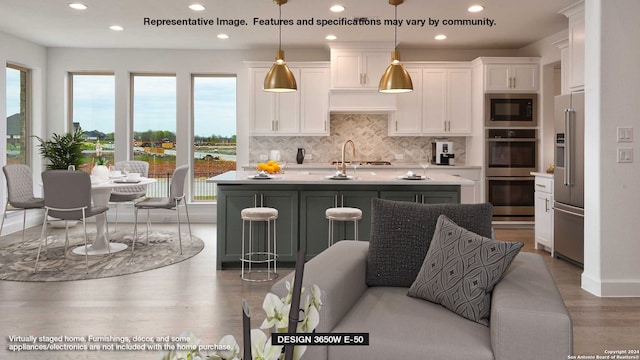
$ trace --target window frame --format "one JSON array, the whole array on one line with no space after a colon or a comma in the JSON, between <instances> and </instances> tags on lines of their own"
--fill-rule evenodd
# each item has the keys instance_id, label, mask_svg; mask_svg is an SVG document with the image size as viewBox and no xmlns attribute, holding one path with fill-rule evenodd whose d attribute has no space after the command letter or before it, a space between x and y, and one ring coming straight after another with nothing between
<instances>
[{"instance_id":1,"label":"window frame","mask_svg":"<svg viewBox=\"0 0 640 360\"><path fill-rule=\"evenodd\" d=\"M195 100L196 95L195 92L195 84L196 78L234 78L235 80L236 101L235 105L236 109L236 155L237 153L237 132L238 127L237 118L237 112L238 102L237 98L238 80L238 74L212 73L192 73L190 81L190 120L191 132L189 135L191 153L189 156L189 160L191 168L191 180L188 186L191 188L190 195L190 202L205 203L217 203L217 197L211 200L199 200L195 199L196 193L195 188L196 184L195 173L195 159L194 155L195 149ZM217 184L213 184L214 190L214 195L216 192ZM238 167L236 158L236 168Z\"/></svg>"},{"instance_id":2,"label":"window frame","mask_svg":"<svg viewBox=\"0 0 640 360\"><path fill-rule=\"evenodd\" d=\"M25 136L24 140L25 148L24 150L25 164L31 167L32 161L32 151L33 143L31 133L32 129L33 95L33 80L32 69L13 63L6 61L5 74L6 72L6 68L8 68L25 73L25 80L26 86L25 97L25 114L24 118L25 124ZM5 162L6 164L7 155L5 152ZM6 77L5 79L5 92L6 90ZM5 102L6 100L6 93L5 95Z\"/></svg>"}]
</instances>

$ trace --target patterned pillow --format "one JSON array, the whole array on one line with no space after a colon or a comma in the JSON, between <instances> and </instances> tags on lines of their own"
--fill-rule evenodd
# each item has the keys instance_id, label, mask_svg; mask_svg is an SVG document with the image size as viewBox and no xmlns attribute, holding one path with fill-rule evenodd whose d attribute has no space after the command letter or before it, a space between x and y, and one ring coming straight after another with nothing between
<instances>
[{"instance_id":1,"label":"patterned pillow","mask_svg":"<svg viewBox=\"0 0 640 360\"><path fill-rule=\"evenodd\" d=\"M372 199L372 225L367 259L366 280L368 286L381 286L410 287L418 274L423 263L433 237L438 217L443 214L465 228L483 236L491 237L492 204L489 203L477 204L422 204L381 199Z\"/></svg>"},{"instance_id":2,"label":"patterned pillow","mask_svg":"<svg viewBox=\"0 0 640 360\"><path fill-rule=\"evenodd\" d=\"M454 312L468 319L489 326L491 293L494 287L500 280L512 261L524 245L519 242L511 242L497 241L478 235L459 226L442 214L438 219L434 236L421 269L417 277L408 292L408 296L421 298L441 305Z\"/></svg>"}]
</instances>

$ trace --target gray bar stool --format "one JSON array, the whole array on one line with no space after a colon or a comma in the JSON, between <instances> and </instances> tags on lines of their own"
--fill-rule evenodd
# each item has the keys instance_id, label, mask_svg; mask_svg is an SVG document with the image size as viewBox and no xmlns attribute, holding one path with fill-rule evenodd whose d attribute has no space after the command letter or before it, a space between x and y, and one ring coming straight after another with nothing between
<instances>
[{"instance_id":1,"label":"gray bar stool","mask_svg":"<svg viewBox=\"0 0 640 360\"><path fill-rule=\"evenodd\" d=\"M358 240L358 222L362 217L362 210L357 208L347 207L335 207L333 208L328 208L325 213L326 217L329 221L329 225L328 246L332 246L334 242L334 221L353 221L354 225L354 236L355 240Z\"/></svg>"},{"instance_id":2,"label":"gray bar stool","mask_svg":"<svg viewBox=\"0 0 640 360\"><path fill-rule=\"evenodd\" d=\"M242 247L240 260L242 264L242 269L241 278L246 281L262 282L273 280L278 276L276 260L277 256L276 247L276 221L278 217L278 210L273 208L265 207L253 207L251 208L246 208L241 211L242 225ZM253 222L262 221L266 222L267 230L267 251L254 251L252 242ZM266 270L252 270L253 264L266 264ZM249 232L248 247L245 235L245 225L248 221ZM255 278L251 275L256 273L261 273L265 276L262 278ZM249 270L245 271L245 263Z\"/></svg>"}]
</instances>

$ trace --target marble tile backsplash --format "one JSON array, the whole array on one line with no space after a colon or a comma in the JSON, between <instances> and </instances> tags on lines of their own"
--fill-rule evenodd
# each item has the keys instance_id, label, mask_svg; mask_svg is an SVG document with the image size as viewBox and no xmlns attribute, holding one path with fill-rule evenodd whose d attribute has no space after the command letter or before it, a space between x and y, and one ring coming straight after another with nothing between
<instances>
[{"instance_id":1,"label":"marble tile backsplash","mask_svg":"<svg viewBox=\"0 0 640 360\"><path fill-rule=\"evenodd\" d=\"M306 154L312 154L312 159L305 158L305 163L328 163L341 158L341 149L344 142L349 139L353 140L356 147L356 159L361 160L390 161L394 163L418 163L420 157L426 154L431 155L431 143L435 141L453 141L456 163L465 164L465 137L446 137L412 136L392 137L388 136L388 114L351 114L335 113L330 115L330 136L255 136L250 138L249 146L250 150L250 163L260 162L260 155L264 154L268 155L271 150L279 150L284 161L295 163L295 159L298 148L305 148ZM402 154L403 160L395 160L395 154ZM350 147L346 159L351 159Z\"/></svg>"}]
</instances>

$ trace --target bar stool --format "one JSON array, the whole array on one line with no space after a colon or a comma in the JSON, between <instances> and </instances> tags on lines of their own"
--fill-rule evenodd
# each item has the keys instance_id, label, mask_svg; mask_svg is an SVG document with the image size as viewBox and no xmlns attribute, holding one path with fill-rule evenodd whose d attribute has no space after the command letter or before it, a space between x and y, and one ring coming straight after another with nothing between
<instances>
[{"instance_id":1,"label":"bar stool","mask_svg":"<svg viewBox=\"0 0 640 360\"><path fill-rule=\"evenodd\" d=\"M355 240L358 240L358 222L362 217L362 210L357 208L347 207L335 207L333 208L328 208L325 213L326 217L329 221L329 225L328 246L332 246L334 242L333 236L334 228L334 221L354 221L354 236Z\"/></svg>"},{"instance_id":2,"label":"bar stool","mask_svg":"<svg viewBox=\"0 0 640 360\"><path fill-rule=\"evenodd\" d=\"M276 220L278 217L278 210L273 208L265 207L254 207L250 208L246 208L241 211L242 225L242 254L240 258L242 265L242 271L241 276L242 280L248 281L261 282L273 280L278 276L276 261L277 256L276 251ZM256 221L262 221L266 222L267 228L267 251L254 251L252 241L252 224ZM267 270L252 270L253 264L266 264ZM245 238L245 225L248 220L249 224L249 230L248 249L246 249L247 241ZM251 274L261 273L266 276L261 279L252 278ZM247 264L248 270L245 272L245 264Z\"/></svg>"}]
</instances>

